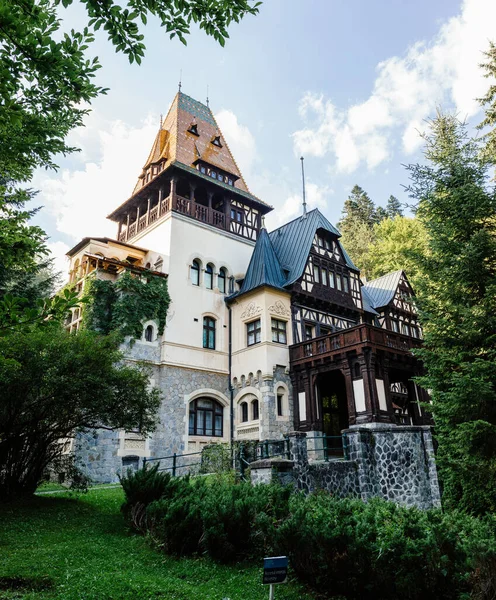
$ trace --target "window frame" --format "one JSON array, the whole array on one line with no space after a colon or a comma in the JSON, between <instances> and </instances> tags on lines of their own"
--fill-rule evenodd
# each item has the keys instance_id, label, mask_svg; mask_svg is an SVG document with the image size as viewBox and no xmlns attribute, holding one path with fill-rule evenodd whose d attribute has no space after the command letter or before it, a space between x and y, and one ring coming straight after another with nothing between
<instances>
[{"instance_id":1,"label":"window frame","mask_svg":"<svg viewBox=\"0 0 496 600\"><path fill-rule=\"evenodd\" d=\"M247 346L252 346L261 343L261 319L259 318L246 323L246 330ZM250 344L250 336L253 335L253 340ZM253 326L253 329L250 327ZM256 325L258 322L258 326Z\"/></svg>"},{"instance_id":2,"label":"window frame","mask_svg":"<svg viewBox=\"0 0 496 600\"><path fill-rule=\"evenodd\" d=\"M203 319L203 349L216 350L216 320L214 317L206 315ZM210 334L214 334L211 340Z\"/></svg>"},{"instance_id":3,"label":"window frame","mask_svg":"<svg viewBox=\"0 0 496 600\"><path fill-rule=\"evenodd\" d=\"M225 294L226 292L227 272L225 268L221 267L219 270L217 277L217 286L219 290L219 292ZM222 285L221 287L221 283L222 281Z\"/></svg>"},{"instance_id":4,"label":"window frame","mask_svg":"<svg viewBox=\"0 0 496 600\"><path fill-rule=\"evenodd\" d=\"M204 277L205 288L208 289L212 290L213 289L214 277L214 268L212 264L208 263L205 268Z\"/></svg>"},{"instance_id":5,"label":"window frame","mask_svg":"<svg viewBox=\"0 0 496 600\"><path fill-rule=\"evenodd\" d=\"M201 264L199 260L198 259L194 259L191 264L190 267L190 280L192 284L193 285L197 287L201 286L200 285L200 276ZM195 273L196 275L196 283L193 274Z\"/></svg>"},{"instance_id":6,"label":"window frame","mask_svg":"<svg viewBox=\"0 0 496 600\"><path fill-rule=\"evenodd\" d=\"M259 420L259 400L255 398L251 402L252 417L252 421L256 421Z\"/></svg>"},{"instance_id":7,"label":"window frame","mask_svg":"<svg viewBox=\"0 0 496 600\"><path fill-rule=\"evenodd\" d=\"M244 401L239 404L240 410L240 423L244 423L249 422L249 415L248 402Z\"/></svg>"},{"instance_id":8,"label":"window frame","mask_svg":"<svg viewBox=\"0 0 496 600\"><path fill-rule=\"evenodd\" d=\"M152 324L148 324L144 330L144 334L143 337L146 342L150 343L154 341L154 328ZM148 332L150 332L149 336ZM147 338L150 337L150 339Z\"/></svg>"},{"instance_id":9,"label":"window frame","mask_svg":"<svg viewBox=\"0 0 496 600\"><path fill-rule=\"evenodd\" d=\"M287 345L287 321L271 317L271 324L272 342ZM283 340L279 339L283 336Z\"/></svg>"},{"instance_id":10,"label":"window frame","mask_svg":"<svg viewBox=\"0 0 496 600\"><path fill-rule=\"evenodd\" d=\"M188 435L192 436L213 437L224 437L224 407L216 399L208 397L197 397L189 403L188 414ZM198 407L198 401L210 401L212 404L212 408ZM211 434L207 433L207 417L206 413L211 413ZM204 415L202 419L203 424L199 426L198 420L199 422L198 416L200 412ZM216 427L217 417L220 417L220 429ZM191 421L191 416L193 416L193 427Z\"/></svg>"}]
</instances>

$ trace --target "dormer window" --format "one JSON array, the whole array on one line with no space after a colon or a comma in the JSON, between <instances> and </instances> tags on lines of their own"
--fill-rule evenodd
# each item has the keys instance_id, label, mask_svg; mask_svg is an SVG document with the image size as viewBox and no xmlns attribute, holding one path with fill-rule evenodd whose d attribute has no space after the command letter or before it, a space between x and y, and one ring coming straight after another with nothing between
<instances>
[{"instance_id":1,"label":"dormer window","mask_svg":"<svg viewBox=\"0 0 496 600\"><path fill-rule=\"evenodd\" d=\"M212 144L220 148L222 147L221 141L220 140L220 136L218 135L216 136L214 136L214 137L211 141Z\"/></svg>"},{"instance_id":2,"label":"dormer window","mask_svg":"<svg viewBox=\"0 0 496 600\"><path fill-rule=\"evenodd\" d=\"M197 123L193 122L190 126L188 130L188 132L194 135L199 136Z\"/></svg>"}]
</instances>

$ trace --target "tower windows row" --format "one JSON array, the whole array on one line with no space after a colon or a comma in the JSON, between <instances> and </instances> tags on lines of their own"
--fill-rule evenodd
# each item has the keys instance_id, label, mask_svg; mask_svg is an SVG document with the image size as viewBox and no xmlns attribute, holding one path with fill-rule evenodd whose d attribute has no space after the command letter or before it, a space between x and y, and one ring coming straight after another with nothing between
<instances>
[{"instance_id":1,"label":"tower windows row","mask_svg":"<svg viewBox=\"0 0 496 600\"><path fill-rule=\"evenodd\" d=\"M320 264L313 262L313 279L315 283L319 283L325 286L337 289L346 293L349 293L350 289L349 277L345 274L334 270L331 266L324 262Z\"/></svg>"},{"instance_id":2,"label":"tower windows row","mask_svg":"<svg viewBox=\"0 0 496 600\"><path fill-rule=\"evenodd\" d=\"M216 274L215 271L215 267L212 263L208 263L205 268L203 274L203 284L206 289L214 289L215 283L220 293L234 293L234 277L228 277L227 269L222 266ZM195 286L200 286L202 282L201 273L202 275L201 261L198 259L194 259L190 266L190 281Z\"/></svg>"}]
</instances>

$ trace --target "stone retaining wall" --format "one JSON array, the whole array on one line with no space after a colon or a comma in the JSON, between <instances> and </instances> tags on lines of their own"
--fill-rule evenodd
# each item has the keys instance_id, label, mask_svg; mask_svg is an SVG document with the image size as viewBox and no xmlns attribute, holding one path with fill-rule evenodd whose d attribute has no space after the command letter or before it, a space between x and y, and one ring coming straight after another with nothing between
<instances>
[{"instance_id":1,"label":"stone retaining wall","mask_svg":"<svg viewBox=\"0 0 496 600\"><path fill-rule=\"evenodd\" d=\"M252 484L265 483L276 480L291 484L307 493L322 489L340 497L359 497L366 501L372 497L380 497L407 506L415 506L424 509L440 506L440 495L430 427L406 427L379 424L350 429L343 432L348 448L347 460L308 461L306 433L294 432L289 435L290 461L272 460L257 461L251 465Z\"/></svg>"}]
</instances>

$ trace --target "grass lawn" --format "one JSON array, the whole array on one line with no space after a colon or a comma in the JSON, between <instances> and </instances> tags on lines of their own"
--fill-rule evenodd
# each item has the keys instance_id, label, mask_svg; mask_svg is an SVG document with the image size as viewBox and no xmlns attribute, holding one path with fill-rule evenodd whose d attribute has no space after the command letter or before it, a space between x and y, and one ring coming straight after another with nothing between
<instances>
[{"instance_id":1,"label":"grass lawn","mask_svg":"<svg viewBox=\"0 0 496 600\"><path fill-rule=\"evenodd\" d=\"M129 532L119 510L123 500L122 489L96 489L84 494L72 494L68 493L38 496L26 503L15 505L0 505L0 599L96 599L101 600L166 598L172 600L259 600L268 597L268 587L261 584L262 569L251 565L221 566L203 558L175 559L162 554L151 548L145 539ZM310 600L315 597L295 582L276 587L275 600Z\"/></svg>"}]
</instances>

